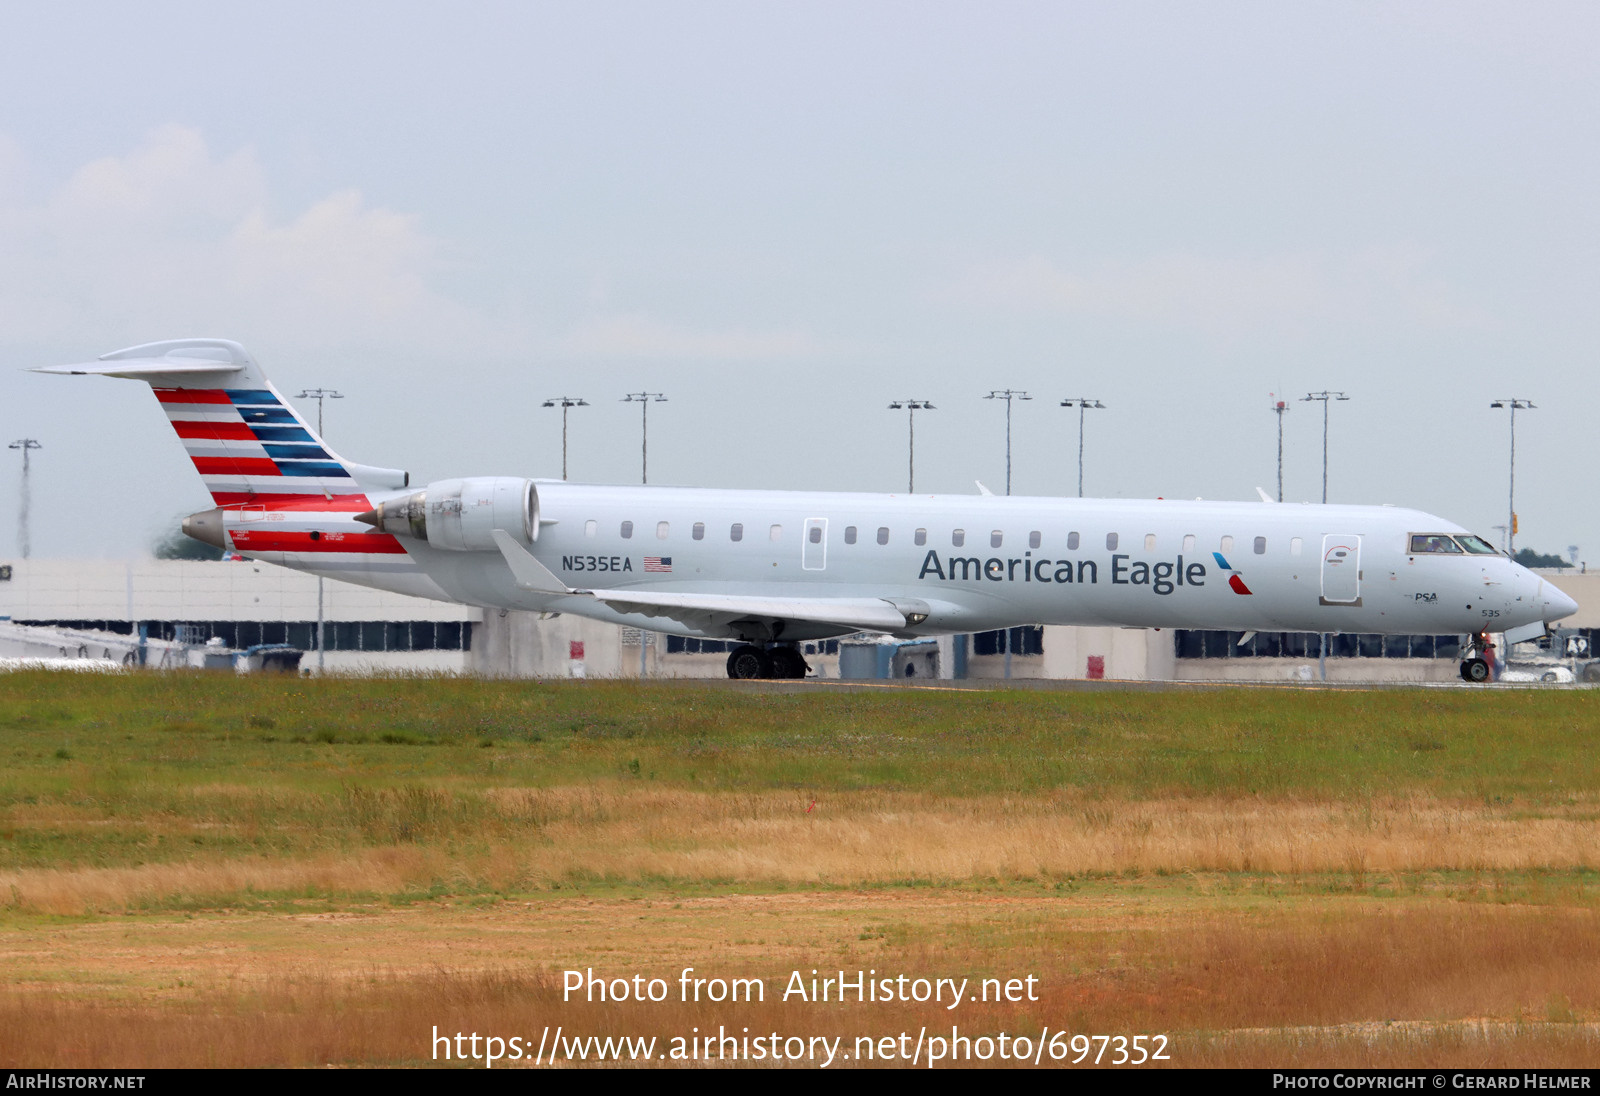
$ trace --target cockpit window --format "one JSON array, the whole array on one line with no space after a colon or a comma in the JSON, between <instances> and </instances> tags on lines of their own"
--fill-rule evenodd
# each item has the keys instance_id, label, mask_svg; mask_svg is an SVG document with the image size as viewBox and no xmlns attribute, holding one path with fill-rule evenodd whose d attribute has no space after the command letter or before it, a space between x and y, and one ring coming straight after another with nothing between
<instances>
[{"instance_id":1,"label":"cockpit window","mask_svg":"<svg viewBox=\"0 0 1600 1096\"><path fill-rule=\"evenodd\" d=\"M1462 534L1456 536L1456 540L1465 548L1468 553L1477 554L1497 554L1497 550L1484 539L1472 534Z\"/></svg>"},{"instance_id":2,"label":"cockpit window","mask_svg":"<svg viewBox=\"0 0 1600 1096\"><path fill-rule=\"evenodd\" d=\"M1414 554L1462 554L1463 550L1450 536L1442 534L1413 534L1410 539L1409 553Z\"/></svg>"}]
</instances>

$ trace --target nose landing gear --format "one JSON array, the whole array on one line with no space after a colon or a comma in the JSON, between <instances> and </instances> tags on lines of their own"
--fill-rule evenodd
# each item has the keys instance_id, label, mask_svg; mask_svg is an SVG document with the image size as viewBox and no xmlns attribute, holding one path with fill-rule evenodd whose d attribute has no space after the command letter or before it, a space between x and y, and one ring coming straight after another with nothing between
<instances>
[{"instance_id":1,"label":"nose landing gear","mask_svg":"<svg viewBox=\"0 0 1600 1096\"><path fill-rule=\"evenodd\" d=\"M749 644L738 646L730 655L727 662L727 677L734 679L799 679L805 677L809 668L798 648L792 645L776 645L765 649Z\"/></svg>"},{"instance_id":2,"label":"nose landing gear","mask_svg":"<svg viewBox=\"0 0 1600 1096\"><path fill-rule=\"evenodd\" d=\"M1460 662L1460 675L1463 680L1473 683L1482 683L1488 681L1491 676L1490 654L1495 646L1488 641L1488 632L1481 632L1469 637L1466 657Z\"/></svg>"}]
</instances>

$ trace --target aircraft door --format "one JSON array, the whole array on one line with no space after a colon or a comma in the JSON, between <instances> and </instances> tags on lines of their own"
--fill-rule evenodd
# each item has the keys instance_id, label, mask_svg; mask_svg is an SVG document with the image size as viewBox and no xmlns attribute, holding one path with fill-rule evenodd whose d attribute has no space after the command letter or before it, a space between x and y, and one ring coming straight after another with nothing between
<instances>
[{"instance_id":1,"label":"aircraft door","mask_svg":"<svg viewBox=\"0 0 1600 1096\"><path fill-rule=\"evenodd\" d=\"M1353 534L1332 534L1324 536L1321 572L1321 605L1360 605L1360 554L1361 536Z\"/></svg>"},{"instance_id":2,"label":"aircraft door","mask_svg":"<svg viewBox=\"0 0 1600 1096\"><path fill-rule=\"evenodd\" d=\"M820 571L825 569L827 541L827 532L828 518L810 518L805 521L802 538L802 566L804 570Z\"/></svg>"}]
</instances>

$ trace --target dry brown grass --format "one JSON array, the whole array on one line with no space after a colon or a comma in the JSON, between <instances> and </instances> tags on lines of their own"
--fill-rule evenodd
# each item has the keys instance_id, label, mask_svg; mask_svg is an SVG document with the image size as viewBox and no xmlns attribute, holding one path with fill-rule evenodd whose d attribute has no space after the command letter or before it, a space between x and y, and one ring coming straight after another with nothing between
<instances>
[{"instance_id":1,"label":"dry brown grass","mask_svg":"<svg viewBox=\"0 0 1600 1096\"><path fill-rule=\"evenodd\" d=\"M529 1036L548 1024L581 1034L673 1035L725 1026L791 1034L874 1035L958 1022L965 1032L1162 1032L1173 1036L1174 1065L1585 1065L1594 1062L1600 1001L1600 916L1589 910L1418 901L1403 909L1371 899L1307 899L1197 912L1191 895L1109 884L1094 893L1055 899L888 893L708 897L680 903L565 898L476 909L444 905L300 917L230 914L184 920L144 918L45 926L12 934L7 969L28 953L35 977L0 992L0 1045L9 1064L94 1067L367 1063L428 1061L431 1029ZM968 1005L951 1014L915 1005L814 1005L776 1000L791 969L1039 977L1037 1003ZM685 954L703 974L762 976L769 987L766 1003L747 1005L562 1002L560 970L593 966L602 975L654 974L675 983Z\"/></svg>"},{"instance_id":2,"label":"dry brown grass","mask_svg":"<svg viewBox=\"0 0 1600 1096\"><path fill-rule=\"evenodd\" d=\"M470 794L404 789L344 797L342 821L378 845L281 857L224 858L197 852L175 862L111 868L37 868L0 873L0 903L22 911L74 914L180 901L217 901L246 891L388 894L440 884L501 890L544 889L577 879L682 884L732 881L761 886L851 886L1003 879L1051 880L1088 874L1238 872L1293 878L1332 872L1356 876L1441 871L1509 872L1600 867L1600 821L1591 802L1545 809L1540 817L1520 817L1504 806L1415 798L1325 803L1260 799L1096 800L1070 793L1033 797L950 799L920 793L837 792L818 798L796 792L707 793L671 788L593 785L579 788L499 789ZM208 823L213 836L258 825L250 788L207 787L206 798L241 800L236 820ZM9 826L63 825L63 807L48 804L35 817L26 806L12 808ZM120 822L184 832L193 821L158 817Z\"/></svg>"}]
</instances>

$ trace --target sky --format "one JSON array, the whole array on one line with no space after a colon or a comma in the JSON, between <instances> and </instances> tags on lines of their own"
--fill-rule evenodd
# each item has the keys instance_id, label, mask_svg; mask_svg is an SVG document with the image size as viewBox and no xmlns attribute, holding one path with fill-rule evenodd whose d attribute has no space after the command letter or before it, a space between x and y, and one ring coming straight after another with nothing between
<instances>
[{"instance_id":1,"label":"sky","mask_svg":"<svg viewBox=\"0 0 1600 1096\"><path fill-rule=\"evenodd\" d=\"M1308 392L1343 390L1327 422L1329 501L1415 505L1502 541L1508 495L1509 396L1537 405L1516 417L1518 545L1600 561L1600 515L1588 472L1600 398L1593 355L1600 329L1600 8L1588 3L1142 3L738 2L125 4L0 2L0 441L34 437L30 518L34 556L134 557L208 499L148 390L136 382L25 373L158 339L205 335L240 340L289 397L310 386L344 393L326 405L328 442L349 459L411 470L414 483L461 475L561 476L561 413L541 403L572 395L568 458L573 480L638 482L641 414L623 395L650 390L650 482L748 488L902 491L906 486L907 421L891 400L932 400L916 422L918 490L958 493L1005 489L1005 410L992 389L1027 391L1012 407L1013 493L1069 496L1077 491L1078 415L1062 398L1100 399L1086 420L1084 487L1090 496L1246 499L1277 488L1275 396L1284 399L1284 490L1290 502L1321 498L1323 417ZM0 558L13 552L21 454L0 449Z\"/></svg>"}]
</instances>

